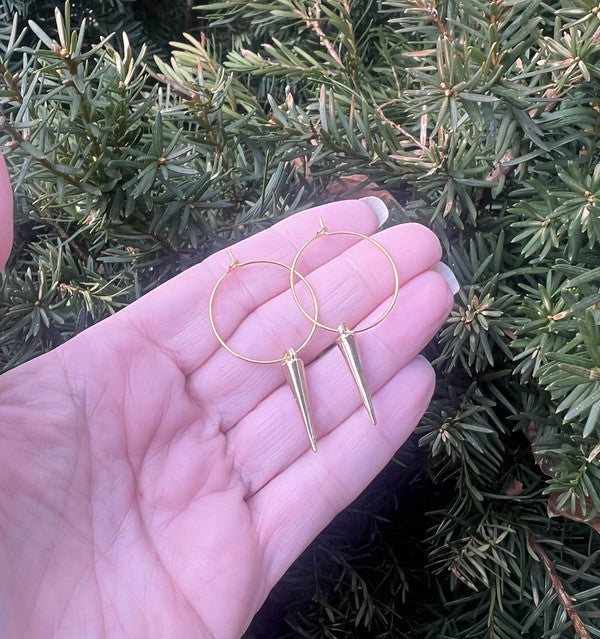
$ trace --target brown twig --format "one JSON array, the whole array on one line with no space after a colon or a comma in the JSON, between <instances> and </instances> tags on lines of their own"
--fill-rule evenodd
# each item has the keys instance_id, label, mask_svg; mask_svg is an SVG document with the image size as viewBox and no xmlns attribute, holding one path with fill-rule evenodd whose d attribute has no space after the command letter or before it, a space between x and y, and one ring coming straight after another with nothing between
<instances>
[{"instance_id":1,"label":"brown twig","mask_svg":"<svg viewBox=\"0 0 600 639\"><path fill-rule=\"evenodd\" d=\"M185 14L185 20L186 30L189 30L194 21L193 16L194 0L186 0L185 11L184 16Z\"/></svg>"},{"instance_id":2,"label":"brown twig","mask_svg":"<svg viewBox=\"0 0 600 639\"><path fill-rule=\"evenodd\" d=\"M348 47L351 53L349 57L350 68L350 72L353 88L358 88L358 78L359 68L357 56L357 49L354 25L351 18L351 11L350 2L347 0L342 0L343 11L345 12L344 19L348 29L350 43Z\"/></svg>"},{"instance_id":3,"label":"brown twig","mask_svg":"<svg viewBox=\"0 0 600 639\"><path fill-rule=\"evenodd\" d=\"M306 23L309 28L311 28L318 37L321 43L325 48L333 59L341 66L343 66L342 60L330 41L321 28L319 22L321 11L321 4L320 0L315 0L314 11L314 15L310 16L297 11L296 12Z\"/></svg>"},{"instance_id":4,"label":"brown twig","mask_svg":"<svg viewBox=\"0 0 600 639\"><path fill-rule=\"evenodd\" d=\"M447 28L440 18L439 13L437 7L437 1L434 1L430 6L423 3L422 0L417 0L419 5L419 9L427 13L438 28L444 37L450 40L453 40L453 35Z\"/></svg>"},{"instance_id":5,"label":"brown twig","mask_svg":"<svg viewBox=\"0 0 600 639\"><path fill-rule=\"evenodd\" d=\"M424 144L414 136L406 129L399 124L389 119L383 112L382 108L378 105L375 110L376 115L378 116L383 123L388 125L397 131L411 140L413 144L420 148L423 152L425 149Z\"/></svg>"},{"instance_id":6,"label":"brown twig","mask_svg":"<svg viewBox=\"0 0 600 639\"><path fill-rule=\"evenodd\" d=\"M61 240L68 243L73 250L77 256L83 263L87 263L90 256L87 252L83 250L79 244L74 240L69 238L69 234L56 223L56 224L52 221L54 227Z\"/></svg>"},{"instance_id":7,"label":"brown twig","mask_svg":"<svg viewBox=\"0 0 600 639\"><path fill-rule=\"evenodd\" d=\"M3 131L9 134L12 138L13 143L12 147L15 148L19 146L24 142L28 142L27 135L25 134L21 134L20 130L12 126L6 117L4 121L0 126L0 131ZM80 187L80 181L72 176L57 170L51 162L44 157L40 157L32 156L37 162L54 174L62 177L65 181L74 186ZM0 106L0 116L4 116L4 112Z\"/></svg>"},{"instance_id":8,"label":"brown twig","mask_svg":"<svg viewBox=\"0 0 600 639\"><path fill-rule=\"evenodd\" d=\"M579 614L573 605L573 598L569 595L564 586L557 573L553 563L540 544L530 534L530 545L542 563L561 604L567 615L571 620L574 628L581 639L593 639L585 625Z\"/></svg>"}]
</instances>

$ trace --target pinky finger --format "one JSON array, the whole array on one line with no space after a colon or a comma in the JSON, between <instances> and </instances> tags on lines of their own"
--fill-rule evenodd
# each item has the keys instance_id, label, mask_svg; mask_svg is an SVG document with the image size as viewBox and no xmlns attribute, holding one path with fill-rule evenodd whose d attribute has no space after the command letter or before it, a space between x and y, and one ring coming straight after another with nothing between
<instances>
[{"instance_id":1,"label":"pinky finger","mask_svg":"<svg viewBox=\"0 0 600 639\"><path fill-rule=\"evenodd\" d=\"M430 364L423 357L417 357L401 370L372 397L378 418L378 425L373 427L362 407L320 441L317 455L309 450L254 495L248 502L262 538L267 569L266 584L269 589L276 583L291 564L320 531L345 507L353 501L386 465L415 428L430 402L435 384L435 374Z\"/></svg>"}]
</instances>

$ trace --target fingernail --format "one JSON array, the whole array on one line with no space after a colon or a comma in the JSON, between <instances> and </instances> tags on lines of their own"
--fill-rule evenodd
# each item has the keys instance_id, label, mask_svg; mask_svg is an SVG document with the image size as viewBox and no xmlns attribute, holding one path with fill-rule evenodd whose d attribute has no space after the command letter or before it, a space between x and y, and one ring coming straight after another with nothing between
<instances>
[{"instance_id":1,"label":"fingernail","mask_svg":"<svg viewBox=\"0 0 600 639\"><path fill-rule=\"evenodd\" d=\"M373 210L378 221L378 228L382 226L387 220L389 216L389 210L387 206L381 198L374 196L365 196L367 197L360 198L360 200L366 202Z\"/></svg>"},{"instance_id":2,"label":"fingernail","mask_svg":"<svg viewBox=\"0 0 600 639\"><path fill-rule=\"evenodd\" d=\"M445 264L439 261L431 270L435 271L444 278L447 282L451 291L454 296L460 289L460 285L456 277L451 269Z\"/></svg>"}]
</instances>

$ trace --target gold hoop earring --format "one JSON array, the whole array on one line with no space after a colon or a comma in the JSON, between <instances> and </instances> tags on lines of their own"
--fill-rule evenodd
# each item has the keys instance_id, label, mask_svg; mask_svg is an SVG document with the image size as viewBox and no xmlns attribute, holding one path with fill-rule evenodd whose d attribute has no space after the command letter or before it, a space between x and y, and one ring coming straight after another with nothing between
<instances>
[{"instance_id":1,"label":"gold hoop earring","mask_svg":"<svg viewBox=\"0 0 600 639\"><path fill-rule=\"evenodd\" d=\"M289 266L279 262L268 260L253 260L242 263L235 258L229 249L228 251L231 261L226 272L219 277L212 290L209 300L209 318L212 329L218 341L229 353L237 358L250 363L265 365L279 363L283 365L286 378L300 412L313 451L317 452L317 447L311 409L308 396L304 362L296 356L309 343L315 332L318 324L318 302L313 289L305 278L298 274L301 281L306 285L312 298L315 311L313 316L305 314L312 323L312 327L307 337L301 345L295 349L290 347L282 357L274 359L258 359L246 356L232 349L218 331L214 317L214 301L217 290L226 277L237 269L254 264L273 265L279 266L290 270ZM295 290L295 300L297 295Z\"/></svg>"},{"instance_id":2,"label":"gold hoop earring","mask_svg":"<svg viewBox=\"0 0 600 639\"><path fill-rule=\"evenodd\" d=\"M320 217L320 227L314 236L305 242L299 249L295 256L290 269L290 287L295 301L303 315L315 323L314 325L338 334L336 343L344 358L358 388L364 406L373 424L377 423L371 396L367 384L356 339L357 334L368 330L380 324L391 312L397 300L400 286L400 281L397 267L389 251L381 244L369 236L354 231L329 231ZM391 264L394 276L394 292L390 302L384 313L378 319L359 329L350 329L343 323L335 327L324 324L309 315L299 299L296 290L296 277L302 280L306 280L297 270L297 264L300 257L308 246L321 237L339 235L353 236L368 241L383 253Z\"/></svg>"}]
</instances>

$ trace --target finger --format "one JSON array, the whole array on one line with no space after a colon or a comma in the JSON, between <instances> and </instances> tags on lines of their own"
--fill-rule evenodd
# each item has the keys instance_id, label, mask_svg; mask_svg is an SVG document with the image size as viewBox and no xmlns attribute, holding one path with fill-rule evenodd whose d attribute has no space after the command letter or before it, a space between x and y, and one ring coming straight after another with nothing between
<instances>
[{"instance_id":1,"label":"finger","mask_svg":"<svg viewBox=\"0 0 600 639\"><path fill-rule=\"evenodd\" d=\"M374 405L381 422L375 427L366 420L360 411L356 411L342 424L319 442L319 453L308 451L249 500L248 504L262 540L268 573L266 583L269 590L301 552L339 511L351 503L384 467L413 430L429 404L435 384L435 375L429 363L419 357L407 365L373 396Z\"/></svg>"},{"instance_id":2,"label":"finger","mask_svg":"<svg viewBox=\"0 0 600 639\"><path fill-rule=\"evenodd\" d=\"M432 338L446 319L453 303L452 294L445 280L437 273L429 271L414 278L401 289L396 306L384 322L357 337L369 390L373 393L386 384L397 372L417 355ZM309 448L309 442L293 397L287 386L280 386L226 434L235 467L243 478L249 495L256 493L268 482L288 467ZM339 351L335 348L307 367L307 380L319 450L321 438L345 421L355 410L366 423L370 423L355 384ZM381 306L364 321L369 322L384 310Z\"/></svg>"},{"instance_id":3,"label":"finger","mask_svg":"<svg viewBox=\"0 0 600 639\"><path fill-rule=\"evenodd\" d=\"M2 155L0 153L0 270L3 268L9 256L11 250L13 239L13 195L6 163Z\"/></svg>"},{"instance_id":4,"label":"finger","mask_svg":"<svg viewBox=\"0 0 600 639\"><path fill-rule=\"evenodd\" d=\"M384 254L366 241L361 241L328 263L312 272L308 278L318 297L320 305L319 320L334 327L343 320L350 328L355 326L392 294L394 287L394 272ZM227 430L285 381L282 365L259 366L236 358L221 347L188 380L188 390L200 405L209 407L222 418L222 429ZM298 347L309 333L312 324L299 312L289 290L260 306L245 319L227 340L231 347L252 357L277 358L282 356L289 347ZM440 258L441 248L437 237L425 227L417 224L405 224L388 229L375 236L390 252L397 266L403 284L435 264ZM337 333L321 330L316 332L308 346L299 355L308 363L334 341ZM226 298L216 312L217 321L230 310L230 302ZM328 238L324 238L322 246L326 248Z\"/></svg>"},{"instance_id":5,"label":"finger","mask_svg":"<svg viewBox=\"0 0 600 639\"><path fill-rule=\"evenodd\" d=\"M184 374L188 374L197 368L219 347L208 321L208 302L211 291L217 280L226 270L231 260L225 251L220 251L166 283L158 287L118 314L119 321L129 322L151 340L170 353ZM271 260L291 264L294 254L303 242L319 229L319 217L322 216L331 230L349 229L369 235L377 230L379 219L374 209L366 202L358 200L346 200L312 208L287 218L266 230L236 244L232 248L235 258L241 262L253 260ZM289 287L289 271L283 268L255 266L237 270L235 278L227 278L220 293L228 299L227 309L218 316L219 330L227 337L250 312ZM356 242L357 238L337 236L320 251L311 253L307 267L308 272L328 261Z\"/></svg>"}]
</instances>

